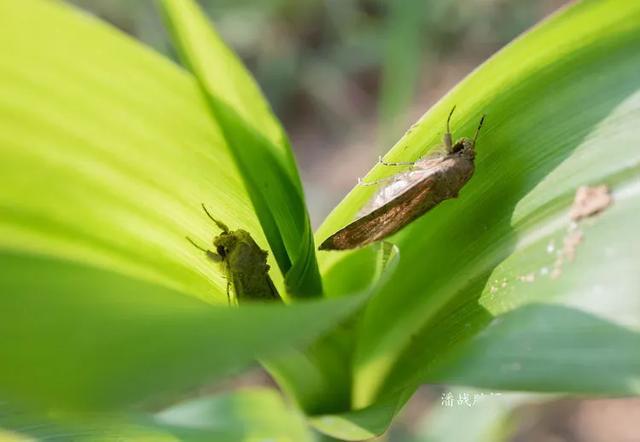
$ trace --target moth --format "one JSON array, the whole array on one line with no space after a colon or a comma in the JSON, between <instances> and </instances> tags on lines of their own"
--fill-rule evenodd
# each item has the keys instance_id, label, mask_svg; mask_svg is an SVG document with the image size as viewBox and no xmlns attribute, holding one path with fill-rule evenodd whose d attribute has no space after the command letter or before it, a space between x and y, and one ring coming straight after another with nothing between
<instances>
[{"instance_id":1,"label":"moth","mask_svg":"<svg viewBox=\"0 0 640 442\"><path fill-rule=\"evenodd\" d=\"M357 219L328 238L320 245L319 250L342 250L360 247L383 239L395 233L445 200L457 197L459 192L472 176L474 172L475 147L477 139L485 118L483 114L473 139L463 137L453 143L450 127L450 120L455 109L454 105L446 121L446 131L443 138L444 150L421 158L413 162L386 162L379 158L379 162L385 166L412 166L409 170L384 179L368 183L358 182L363 185L374 185L385 183L361 211Z\"/></svg>"},{"instance_id":2,"label":"moth","mask_svg":"<svg viewBox=\"0 0 640 442\"><path fill-rule=\"evenodd\" d=\"M268 252L261 249L248 232L241 229L232 231L222 222L214 218L202 203L203 210L222 232L213 238L213 244L215 251L200 246L190 238L185 237L191 244L204 253L212 261L220 264L227 280L227 296L229 304L231 303L230 291L232 287L235 295L235 300L238 305L252 301L281 301L279 294L268 273L270 267L267 263Z\"/></svg>"}]
</instances>

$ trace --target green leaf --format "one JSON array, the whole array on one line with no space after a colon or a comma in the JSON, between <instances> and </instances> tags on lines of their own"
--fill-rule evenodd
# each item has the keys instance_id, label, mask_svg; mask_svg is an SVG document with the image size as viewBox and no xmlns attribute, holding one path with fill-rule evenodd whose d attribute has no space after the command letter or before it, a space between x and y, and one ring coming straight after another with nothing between
<instances>
[{"instance_id":1,"label":"green leaf","mask_svg":"<svg viewBox=\"0 0 640 442\"><path fill-rule=\"evenodd\" d=\"M174 406L155 414L156 421L173 427L199 429L218 438L204 440L239 441L271 440L280 441L298 441L302 442L314 440L307 426L303 415L297 410L290 407L285 404L282 397L275 390L261 389L242 389L235 392L218 396L202 398Z\"/></svg>"},{"instance_id":2,"label":"green leaf","mask_svg":"<svg viewBox=\"0 0 640 442\"><path fill-rule=\"evenodd\" d=\"M24 255L0 254L0 267L4 273L0 282L2 320L0 325L0 390L2 397L13 401L65 409L108 409L171 397L242 367L255 359L305 344L324 332L355 308L362 298L344 298L339 300L306 302L293 305L251 305L240 308L215 307L175 291L106 271L54 259Z\"/></svg>"},{"instance_id":3,"label":"green leaf","mask_svg":"<svg viewBox=\"0 0 640 442\"><path fill-rule=\"evenodd\" d=\"M309 415L324 417L314 421L314 425L329 434L339 434L341 438L347 438L345 431L357 439L365 438L364 434L375 434L375 431L388 425L402 401L392 397L392 404L377 405L367 410L359 410L352 414L350 410L352 401L354 340L358 322L358 311L348 317L329 332L302 350L294 350L262 361L282 389ZM393 246L384 243L376 247L365 248L349 255L348 259L324 275L332 283L327 285L327 296L334 298L344 297L349 298L356 296L364 300L374 291L375 286L384 282L393 271L398 261L398 252ZM340 413L340 415L324 416L331 413ZM381 424L381 415L387 419Z\"/></svg>"},{"instance_id":4,"label":"green leaf","mask_svg":"<svg viewBox=\"0 0 640 442\"><path fill-rule=\"evenodd\" d=\"M384 432L401 408L411 395L412 391L408 390L403 393L393 397L386 401L380 401L370 406L361 409L340 413L314 416L310 419L310 423L318 430L326 434L341 440L358 441L369 439Z\"/></svg>"},{"instance_id":5,"label":"green leaf","mask_svg":"<svg viewBox=\"0 0 640 442\"><path fill-rule=\"evenodd\" d=\"M263 248L266 242L225 141L194 79L162 58L87 15L51 1L29 0L18 2L0 2L0 40L4 43L0 66L0 128L0 360L0 397L50 408L89 409L122 407L173 395L243 367L255 359L308 343L357 308L357 298L288 306L280 305L228 309L222 272L184 239L187 235L206 245L217 231L198 206L202 203L232 228L245 228ZM277 272L271 272L277 284L283 285Z\"/></svg>"},{"instance_id":6,"label":"green leaf","mask_svg":"<svg viewBox=\"0 0 640 442\"><path fill-rule=\"evenodd\" d=\"M384 400L422 382L445 382L517 390L616 393L636 394L640 387L640 305L638 301L640 252L636 228L639 210L640 144L640 5L611 0L583 2L570 7L519 38L470 75L428 113L399 141L386 158L391 161L408 161L423 155L441 137L447 113L457 103L452 125L455 137L471 135L482 113L488 116L477 146L476 172L457 200L448 200L392 238L402 254L397 270L369 301L359 331L354 372L354 408L359 408ZM577 187L605 183L612 189L614 205L599 215L572 226L568 214ZM349 222L374 189L359 186L337 207L316 234L320 241ZM575 259L565 258L558 278L552 270L573 228L582 232L582 242L575 247ZM333 252L320 255L323 271L340 264L343 254ZM375 179L392 173L377 165L366 179Z\"/></svg>"},{"instance_id":7,"label":"green leaf","mask_svg":"<svg viewBox=\"0 0 640 442\"><path fill-rule=\"evenodd\" d=\"M267 244L222 135L212 118L195 82L169 62L91 17L57 3L30 0L0 3L0 39L3 43L3 56L0 65L0 82L5 85L0 95L0 248L56 256L108 269L188 293L205 300L227 304L223 274L184 239L187 234L203 245L210 242L217 229L200 209L201 202L231 227L247 229L263 248ZM277 284L281 282L277 272L272 272Z\"/></svg>"},{"instance_id":8,"label":"green leaf","mask_svg":"<svg viewBox=\"0 0 640 442\"><path fill-rule=\"evenodd\" d=\"M282 272L286 275L287 290L292 296L303 297L319 295L322 290L311 229L301 184L290 147L282 129L271 113L255 82L234 54L223 44L195 2L184 0L162 0L162 5L175 43L185 63L198 79L211 111L229 144L264 231Z\"/></svg>"},{"instance_id":9,"label":"green leaf","mask_svg":"<svg viewBox=\"0 0 640 442\"><path fill-rule=\"evenodd\" d=\"M47 440L57 438L82 442L112 440L143 441L177 441L181 440L214 442L267 440L282 441L313 441L301 415L285 406L279 395L272 390L256 389L210 397L205 397L179 404L152 415L137 413L82 414L56 413L40 414L28 411L18 411L0 403L0 430L3 440L10 435L19 440Z\"/></svg>"}]
</instances>

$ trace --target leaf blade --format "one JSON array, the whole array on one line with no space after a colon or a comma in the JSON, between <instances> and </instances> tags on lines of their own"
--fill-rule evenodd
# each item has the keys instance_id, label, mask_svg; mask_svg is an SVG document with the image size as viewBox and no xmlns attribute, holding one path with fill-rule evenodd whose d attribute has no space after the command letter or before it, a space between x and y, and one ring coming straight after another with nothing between
<instances>
[{"instance_id":1,"label":"leaf blade","mask_svg":"<svg viewBox=\"0 0 640 442\"><path fill-rule=\"evenodd\" d=\"M257 358L304 345L324 332L359 304L358 298L300 303L291 306L277 305L251 305L240 308L215 307L172 290L105 271L64 261L22 255L0 254L4 274L0 283L3 318L0 325L0 354L4 362L0 368L0 390L4 399L39 407L51 407L64 410L107 410L168 398L243 367Z\"/></svg>"},{"instance_id":2,"label":"leaf blade","mask_svg":"<svg viewBox=\"0 0 640 442\"><path fill-rule=\"evenodd\" d=\"M490 340L472 338L495 318L533 299L520 286L531 270L522 264L534 257L524 251L519 265L507 266L508 259L518 254L531 230L541 227L540 238L553 231L560 240L567 224L554 224L552 230L544 231L547 215L561 219L567 214L577 185L608 183L615 193L623 193L637 181L639 157L627 147L638 144L638 80L636 74L639 65L637 37L640 31L640 8L620 10L621 2L584 2L569 8L519 38L469 76L407 132L386 158L390 161L414 160L436 142L452 104L458 104L453 123L455 136L472 134L481 113L488 117L478 142L477 172L461 193L461 201L448 201L392 238L403 256L396 272L368 304L360 331L356 361L355 407L361 407L391 397L419 382L451 382L440 360L448 360L446 368L465 375L456 375L454 381L468 385L489 385L488 378L501 388L549 390L563 387L561 382L550 382L555 370L567 382L572 370L563 371L561 357L554 366L547 360L546 377L535 377L539 365L528 365L531 377L525 382L515 376L500 383L497 359L483 359L482 349ZM616 298L615 304L635 307L628 294L639 286L635 278L619 269L640 261L636 253L617 256L625 266L600 262L594 249L580 253L594 257L575 267L587 273L596 266L604 267L627 288L607 294ZM619 369L629 381L622 387L601 378L598 391L635 392L634 381L639 356L623 342L635 342L638 315L634 315L632 335L621 342ZM316 234L321 240L350 220L372 190L357 188L337 207ZM603 315L606 309L592 299L577 300L577 294L555 284L554 302L572 300L572 306ZM520 284L512 292L502 294L502 309L488 301L495 278L506 276L499 271L502 262L509 270L510 283ZM628 231L613 226L633 223L630 214L608 224L609 233L591 240L603 244L606 237L617 245L630 240ZM600 375L599 367L587 373L569 387L573 391L591 392ZM327 254L319 256L322 268L339 265L340 257ZM621 307L614 316L606 316L612 328L619 324L625 310ZM602 337L615 347L619 333L604 333ZM502 341L513 350L517 339L505 340L507 331L503 328ZM379 178L383 168L375 167L367 180ZM579 353L586 358L593 347L585 344ZM552 294L541 287L538 301ZM580 340L580 327L575 326L573 337ZM535 316L531 317L530 331L535 332ZM474 358L464 358L464 351L473 351ZM592 222L604 222L608 212ZM617 203L629 210L628 200ZM538 251L547 244L537 242Z\"/></svg>"},{"instance_id":3,"label":"leaf blade","mask_svg":"<svg viewBox=\"0 0 640 442\"><path fill-rule=\"evenodd\" d=\"M163 0L161 4L175 43L186 63L199 81L215 118L219 123L232 152L265 232L286 280L288 290L293 297L318 296L322 291L320 277L315 255L315 249L301 184L290 147L280 126L272 115L256 84L237 58L230 52L215 33L196 4L188 1Z\"/></svg>"}]
</instances>

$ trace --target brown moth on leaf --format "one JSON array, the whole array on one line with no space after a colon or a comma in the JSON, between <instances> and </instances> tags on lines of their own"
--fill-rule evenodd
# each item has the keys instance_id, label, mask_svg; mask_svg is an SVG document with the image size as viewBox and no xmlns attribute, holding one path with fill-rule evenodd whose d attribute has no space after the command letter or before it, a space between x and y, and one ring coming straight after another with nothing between
<instances>
[{"instance_id":1,"label":"brown moth on leaf","mask_svg":"<svg viewBox=\"0 0 640 442\"><path fill-rule=\"evenodd\" d=\"M455 106L450 113L446 123L446 132L444 136L444 151L428 155L414 162L388 163L379 158L380 163L386 166L412 166L409 170L375 182L359 184L370 185L386 183L360 212L358 219L327 238L320 246L319 250L342 250L360 247L388 237L427 212L444 200L457 197L458 193L474 173L475 146L477 138L485 117L481 119L473 139L463 137L453 143L449 125Z\"/></svg>"},{"instance_id":2,"label":"brown moth on leaf","mask_svg":"<svg viewBox=\"0 0 640 442\"><path fill-rule=\"evenodd\" d=\"M213 239L214 251L201 247L188 237L185 238L199 250L205 253L210 260L221 264L224 273L227 280L227 297L230 304L231 301L229 288L233 287L236 304L243 304L249 301L282 301L268 273L270 267L267 263L268 252L260 248L247 231L240 229L232 231L223 223L212 216L203 204L202 207L206 214L218 227L222 232Z\"/></svg>"}]
</instances>

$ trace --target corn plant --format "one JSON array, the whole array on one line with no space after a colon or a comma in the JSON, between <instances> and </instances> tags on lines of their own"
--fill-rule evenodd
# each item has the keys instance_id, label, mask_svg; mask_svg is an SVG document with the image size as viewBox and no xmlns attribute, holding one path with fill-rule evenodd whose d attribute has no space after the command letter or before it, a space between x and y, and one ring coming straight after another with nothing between
<instances>
[{"instance_id":1,"label":"corn plant","mask_svg":"<svg viewBox=\"0 0 640 442\"><path fill-rule=\"evenodd\" d=\"M440 205L382 243L351 251L317 251L317 245L352 220L376 188L356 185L313 234L297 168L287 137L253 79L192 0L163 0L158 3L184 67L180 67L113 28L62 3L39 0L1 1L0 11L0 311L0 436L61 436L71 440L104 440L109 437L152 440L313 440L319 432L348 441L381 435L421 384L450 384L493 390L629 396L640 392L640 129L640 3L623 0L587 0L568 7L519 37L474 71L430 109L385 155L388 161L413 161L439 144L449 110L457 106L452 122L454 137L471 136L482 114L487 117L476 147L476 172L457 198ZM202 204L232 229L243 228L269 253L270 275L285 302L228 306L226 276L184 237L208 246L218 231L201 209ZM283 391L254 390L188 399L196 389L246 368L259 360ZM612 200L599 214L571 215L577 188L605 185ZM389 168L378 163L364 179L371 181L389 175Z\"/></svg>"}]
</instances>

